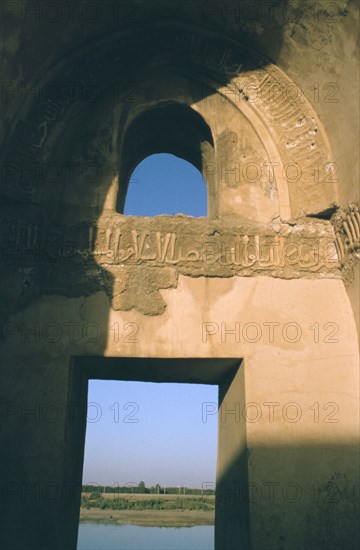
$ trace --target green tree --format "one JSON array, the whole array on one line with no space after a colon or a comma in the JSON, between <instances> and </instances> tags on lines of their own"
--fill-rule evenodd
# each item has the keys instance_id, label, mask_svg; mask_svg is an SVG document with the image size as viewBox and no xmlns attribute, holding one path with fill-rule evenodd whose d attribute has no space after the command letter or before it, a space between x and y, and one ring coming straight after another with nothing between
<instances>
[{"instance_id":1,"label":"green tree","mask_svg":"<svg viewBox=\"0 0 360 550\"><path fill-rule=\"evenodd\" d=\"M140 493L145 493L146 491L146 487L144 481L140 481L138 485L138 489Z\"/></svg>"}]
</instances>

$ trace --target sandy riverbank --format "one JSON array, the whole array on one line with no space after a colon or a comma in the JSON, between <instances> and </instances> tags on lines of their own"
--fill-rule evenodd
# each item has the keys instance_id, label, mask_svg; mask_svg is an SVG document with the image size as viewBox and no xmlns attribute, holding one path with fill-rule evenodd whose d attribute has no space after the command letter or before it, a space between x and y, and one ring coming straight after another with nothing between
<instances>
[{"instance_id":1,"label":"sandy riverbank","mask_svg":"<svg viewBox=\"0 0 360 550\"><path fill-rule=\"evenodd\" d=\"M129 524L141 526L166 527L189 527L197 525L214 525L214 512L202 511L158 510L154 511L148 510L141 510L137 511L131 510L103 510L95 508L88 509L80 508L80 522L94 522L124 524Z\"/></svg>"}]
</instances>

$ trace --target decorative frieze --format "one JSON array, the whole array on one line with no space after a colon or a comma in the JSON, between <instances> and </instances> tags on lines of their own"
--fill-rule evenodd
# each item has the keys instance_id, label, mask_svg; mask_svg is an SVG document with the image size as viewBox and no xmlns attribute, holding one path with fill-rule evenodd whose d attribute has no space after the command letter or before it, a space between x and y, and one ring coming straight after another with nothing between
<instances>
[{"instance_id":1,"label":"decorative frieze","mask_svg":"<svg viewBox=\"0 0 360 550\"><path fill-rule=\"evenodd\" d=\"M351 203L348 207L337 211L332 220L335 232L335 244L342 272L342 276L346 286L350 285L354 279L354 269L355 265L360 258L360 219L359 208L357 204Z\"/></svg>"},{"instance_id":2,"label":"decorative frieze","mask_svg":"<svg viewBox=\"0 0 360 550\"><path fill-rule=\"evenodd\" d=\"M263 274L287 278L305 276L337 276L339 272L338 254L330 224L311 223L295 227L283 224L272 228L258 230L248 227L236 227L222 222L215 223L208 220L192 220L183 216L148 218L126 217L117 215L106 220L100 220L98 224L84 223L68 226L43 225L34 223L22 224L9 220L1 225L2 262L24 266L50 263L73 264L96 265L108 270L111 266L126 267L138 266L156 268L170 267L182 274L193 276L212 276L227 277L235 275L248 276Z\"/></svg>"}]
</instances>

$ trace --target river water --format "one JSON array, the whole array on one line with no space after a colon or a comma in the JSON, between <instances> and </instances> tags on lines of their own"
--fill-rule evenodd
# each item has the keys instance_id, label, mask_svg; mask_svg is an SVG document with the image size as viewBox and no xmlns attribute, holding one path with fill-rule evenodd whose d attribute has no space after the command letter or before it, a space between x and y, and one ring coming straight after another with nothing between
<instances>
[{"instance_id":1,"label":"river water","mask_svg":"<svg viewBox=\"0 0 360 550\"><path fill-rule=\"evenodd\" d=\"M132 525L106 524L83 522L79 524L79 530L77 550L214 550L214 526L200 526L175 528L169 527L143 527Z\"/></svg>"}]
</instances>

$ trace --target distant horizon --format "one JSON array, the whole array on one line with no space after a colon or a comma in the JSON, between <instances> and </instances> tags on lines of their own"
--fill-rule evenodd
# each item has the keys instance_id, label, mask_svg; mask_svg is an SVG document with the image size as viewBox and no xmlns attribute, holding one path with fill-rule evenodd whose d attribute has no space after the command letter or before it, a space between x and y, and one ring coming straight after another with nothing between
<instances>
[{"instance_id":1,"label":"distant horizon","mask_svg":"<svg viewBox=\"0 0 360 550\"><path fill-rule=\"evenodd\" d=\"M166 489L164 490L171 489L178 489L203 490L215 490L215 482L208 482L208 486L200 487L202 486L186 486L170 485L164 486L160 484L160 490ZM82 485L84 487L95 487L104 488L102 487L109 488L123 488L127 487L127 485L122 485L102 483L92 482L83 482ZM145 488L148 489L156 488L157 484L151 485L147 485L145 482ZM131 488L137 488L139 485L134 482L136 484L133 486L128 486L130 492ZM210 487L211 483L213 486Z\"/></svg>"}]
</instances>

